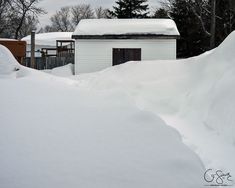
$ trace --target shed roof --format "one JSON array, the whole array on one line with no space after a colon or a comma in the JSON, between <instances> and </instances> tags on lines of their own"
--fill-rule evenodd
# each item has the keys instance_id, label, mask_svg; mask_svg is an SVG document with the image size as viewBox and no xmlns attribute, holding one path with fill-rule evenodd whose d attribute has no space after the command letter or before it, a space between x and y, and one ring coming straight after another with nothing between
<instances>
[{"instance_id":1,"label":"shed roof","mask_svg":"<svg viewBox=\"0 0 235 188\"><path fill-rule=\"evenodd\" d=\"M174 21L170 19L86 19L80 21L73 34L72 38L77 39L81 39L104 38L126 38L159 37L171 37L175 38L180 35L176 25Z\"/></svg>"},{"instance_id":2,"label":"shed roof","mask_svg":"<svg viewBox=\"0 0 235 188\"><path fill-rule=\"evenodd\" d=\"M5 38L0 38L0 41L19 41L15 39Z\"/></svg>"}]
</instances>

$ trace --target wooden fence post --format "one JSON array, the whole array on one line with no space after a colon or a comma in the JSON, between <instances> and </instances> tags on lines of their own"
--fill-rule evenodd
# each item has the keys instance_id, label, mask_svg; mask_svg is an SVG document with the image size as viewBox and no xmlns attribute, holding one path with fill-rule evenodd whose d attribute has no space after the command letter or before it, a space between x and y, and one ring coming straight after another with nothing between
<instances>
[{"instance_id":1,"label":"wooden fence post","mask_svg":"<svg viewBox=\"0 0 235 188\"><path fill-rule=\"evenodd\" d=\"M31 68L36 68L35 65L35 31L32 31L31 34Z\"/></svg>"}]
</instances>

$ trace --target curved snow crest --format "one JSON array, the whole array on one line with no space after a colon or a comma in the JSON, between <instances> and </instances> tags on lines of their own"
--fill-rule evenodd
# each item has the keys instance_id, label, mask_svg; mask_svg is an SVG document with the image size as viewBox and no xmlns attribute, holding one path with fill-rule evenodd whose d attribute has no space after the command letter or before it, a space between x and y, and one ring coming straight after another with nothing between
<instances>
[{"instance_id":1,"label":"curved snow crest","mask_svg":"<svg viewBox=\"0 0 235 188\"><path fill-rule=\"evenodd\" d=\"M109 68L98 73L81 75L76 78L79 82L81 87L87 87L99 90L104 90L118 88L126 93L135 100L138 108L153 112L161 117L170 125L177 129L184 137L186 142L192 149L198 153L206 166L216 168L225 169L235 175L235 164L232 158L235 154L235 119L234 115L235 111L235 51L235 32L232 32L219 47L196 57L174 61L159 61L131 62L118 66Z\"/></svg>"},{"instance_id":2,"label":"curved snow crest","mask_svg":"<svg viewBox=\"0 0 235 188\"><path fill-rule=\"evenodd\" d=\"M9 49L2 45L0 45L0 78L8 78L8 79L20 78L31 75L31 76L35 75L40 74L38 71L25 67L19 64L18 62L9 50Z\"/></svg>"},{"instance_id":3,"label":"curved snow crest","mask_svg":"<svg viewBox=\"0 0 235 188\"><path fill-rule=\"evenodd\" d=\"M1 45L0 46L0 78L1 76L5 76L9 75L8 76L13 74L20 69L20 65L19 64L8 49L5 46Z\"/></svg>"},{"instance_id":4,"label":"curved snow crest","mask_svg":"<svg viewBox=\"0 0 235 188\"><path fill-rule=\"evenodd\" d=\"M214 56L215 56L221 59L228 60L233 60L234 62L235 45L234 47L235 39L235 31L234 31L217 47L214 51Z\"/></svg>"},{"instance_id":5,"label":"curved snow crest","mask_svg":"<svg viewBox=\"0 0 235 188\"><path fill-rule=\"evenodd\" d=\"M33 70L27 69L32 76L21 79L0 80L1 91L0 96L0 114L1 119L0 134L0 147L1 151L0 160L0 187L11 187L16 185L20 188L30 188L39 185L43 187L129 187L196 187L204 187L203 177L204 169L198 157L182 143L175 131L170 128L159 118L137 109L124 94L133 98L139 108L153 112L163 118L169 125L174 126L186 138L203 160L206 165L214 168L218 167L235 174L234 165L234 114L235 110L234 99L235 68L232 53L234 49L230 40L234 40L234 32L221 46L207 54L185 60L174 61L134 62L108 69L98 73L80 76L78 88L63 82L54 77ZM175 116L181 120L180 125L174 120ZM90 92L80 90L82 88L91 88ZM119 94L117 90L124 91ZM35 95L39 97L35 101Z\"/></svg>"},{"instance_id":6,"label":"curved snow crest","mask_svg":"<svg viewBox=\"0 0 235 188\"><path fill-rule=\"evenodd\" d=\"M59 79L54 79L52 76L42 72L20 65L9 50L5 46L1 45L0 46L0 78L8 78L12 79L13 78L19 78L26 77L37 78L41 77L41 79L45 79L44 78L53 80L57 80ZM68 74L72 74L72 65L68 64L70 65L66 65L70 68L70 73L68 70ZM66 80L67 79L59 78L60 81ZM71 83L71 81L67 80L67 83ZM59 70L56 72L56 70L54 71L57 73Z\"/></svg>"},{"instance_id":7,"label":"curved snow crest","mask_svg":"<svg viewBox=\"0 0 235 188\"><path fill-rule=\"evenodd\" d=\"M69 77L74 75L74 64L70 63L69 64L59 67L55 67L57 68L43 70L43 72L45 72L51 74L55 76L64 77Z\"/></svg>"},{"instance_id":8,"label":"curved snow crest","mask_svg":"<svg viewBox=\"0 0 235 188\"><path fill-rule=\"evenodd\" d=\"M113 188L121 187L126 188L141 188L145 187L154 188L159 186L168 188L181 187L197 188L202 187L203 183L201 178L204 172L204 168L198 157L187 147L183 144L178 134L164 123L161 119L150 113L141 111L130 101L129 97L116 91L104 92L83 91L66 83L51 81L47 79L43 79L46 74L41 74L41 77L26 77L22 79L9 79L7 83L0 81L1 92L0 103L4 108L0 108L1 123L0 130L0 147L1 151L0 160L0 187L30 188L39 185L46 188L52 187L65 188L69 187L96 188L108 187ZM20 88L19 92L13 92Z\"/></svg>"},{"instance_id":9,"label":"curved snow crest","mask_svg":"<svg viewBox=\"0 0 235 188\"><path fill-rule=\"evenodd\" d=\"M74 87L75 82L68 79L60 78L19 65L7 48L0 46L1 58L1 76L24 79L0 79L0 115L1 119L0 132L0 187L8 188L12 187L23 188L30 188L39 185L46 188L52 187L65 188L69 187L96 188L110 187L135 188L163 186L170 188L182 186L196 188L201 187L201 176L204 172L204 168L199 158L188 148L182 142L177 132L166 126L162 120L151 113L140 111L123 92L118 93L116 90L108 92L93 92Z\"/></svg>"}]
</instances>

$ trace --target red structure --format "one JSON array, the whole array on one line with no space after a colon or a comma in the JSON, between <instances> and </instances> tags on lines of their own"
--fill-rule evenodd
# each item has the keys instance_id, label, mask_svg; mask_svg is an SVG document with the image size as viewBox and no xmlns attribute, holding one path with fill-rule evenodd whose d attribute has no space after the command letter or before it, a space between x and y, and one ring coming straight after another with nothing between
<instances>
[{"instance_id":1,"label":"red structure","mask_svg":"<svg viewBox=\"0 0 235 188\"><path fill-rule=\"evenodd\" d=\"M7 40L2 39L4 40L0 40L0 44L8 48L14 56L16 59L20 64L24 64L24 59L26 56L26 41L11 40L5 39Z\"/></svg>"}]
</instances>

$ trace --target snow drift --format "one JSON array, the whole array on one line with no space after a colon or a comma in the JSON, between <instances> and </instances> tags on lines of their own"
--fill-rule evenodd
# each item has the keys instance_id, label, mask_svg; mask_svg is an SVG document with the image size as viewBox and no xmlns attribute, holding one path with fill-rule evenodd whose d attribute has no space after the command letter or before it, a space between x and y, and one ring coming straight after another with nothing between
<instances>
[{"instance_id":1,"label":"snow drift","mask_svg":"<svg viewBox=\"0 0 235 188\"><path fill-rule=\"evenodd\" d=\"M6 49L1 47L1 74L12 73L16 65L20 70L20 76L0 78L0 169L0 187L9 188L25 188L40 187L49 188L54 187L61 188L74 187L86 188L119 187L123 188L164 187L168 188L179 187L195 188L203 187L202 177L205 170L197 155L182 143L180 135L173 129L167 126L158 116L138 109L131 98L122 91L117 89L102 91L93 90L83 87L76 87L81 83L70 79L61 78L19 66Z\"/></svg>"},{"instance_id":2,"label":"snow drift","mask_svg":"<svg viewBox=\"0 0 235 188\"><path fill-rule=\"evenodd\" d=\"M5 76L9 75L7 76L14 74L18 69L19 71L20 66L13 56L12 55L10 51L5 47L1 45L0 46L0 78L1 76Z\"/></svg>"},{"instance_id":3,"label":"snow drift","mask_svg":"<svg viewBox=\"0 0 235 188\"><path fill-rule=\"evenodd\" d=\"M183 60L171 61L133 62L110 68L95 74L87 74L77 77L80 83L79 87L89 88L99 90L108 90L118 89L124 92L135 100L137 106L141 109L153 112L161 117L170 125L176 128L183 136L184 142L194 150L202 158L205 165L209 168L218 168L229 171L235 176L235 163L233 159L235 155L235 120L234 116L235 110L235 53L235 33L233 31L219 47L211 51L196 57Z\"/></svg>"},{"instance_id":4,"label":"snow drift","mask_svg":"<svg viewBox=\"0 0 235 188\"><path fill-rule=\"evenodd\" d=\"M58 67L51 69L44 70L42 71L56 76L65 77L69 77L73 75L74 75L74 64L70 64L72 63L66 65L59 67Z\"/></svg>"}]
</instances>

